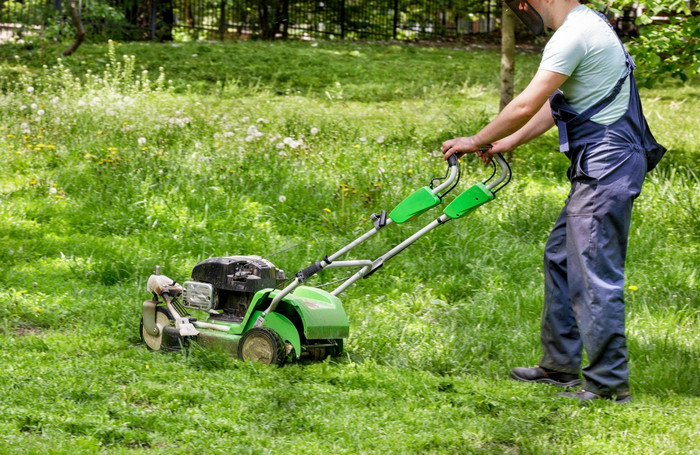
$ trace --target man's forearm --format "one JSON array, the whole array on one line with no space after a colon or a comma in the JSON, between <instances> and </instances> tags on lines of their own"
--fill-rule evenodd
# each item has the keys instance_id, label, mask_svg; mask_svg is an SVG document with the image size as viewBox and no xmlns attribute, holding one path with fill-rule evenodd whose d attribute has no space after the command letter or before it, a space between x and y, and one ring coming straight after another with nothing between
<instances>
[{"instance_id":1,"label":"man's forearm","mask_svg":"<svg viewBox=\"0 0 700 455\"><path fill-rule=\"evenodd\" d=\"M547 101L538 112L535 116L534 116L519 130L513 134L513 137L516 147L528 142L549 130L555 123L551 113L549 101Z\"/></svg>"}]
</instances>

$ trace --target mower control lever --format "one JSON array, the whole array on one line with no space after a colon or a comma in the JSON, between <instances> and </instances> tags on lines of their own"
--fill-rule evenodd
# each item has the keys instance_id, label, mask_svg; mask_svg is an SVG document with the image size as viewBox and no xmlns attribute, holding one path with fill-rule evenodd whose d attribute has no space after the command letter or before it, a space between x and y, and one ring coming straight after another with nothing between
<instances>
[{"instance_id":1,"label":"mower control lever","mask_svg":"<svg viewBox=\"0 0 700 455\"><path fill-rule=\"evenodd\" d=\"M327 257L329 256L325 256L322 262L317 261L313 264L306 268L299 271L296 275L299 281L299 282L303 282L314 275L322 270L326 266L333 262Z\"/></svg>"}]
</instances>

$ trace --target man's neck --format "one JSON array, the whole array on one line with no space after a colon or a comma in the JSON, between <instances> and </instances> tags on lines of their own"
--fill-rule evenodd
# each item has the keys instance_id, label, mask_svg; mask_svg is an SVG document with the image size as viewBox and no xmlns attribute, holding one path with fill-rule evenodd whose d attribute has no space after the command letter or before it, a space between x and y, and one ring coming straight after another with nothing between
<instances>
[{"instance_id":1,"label":"man's neck","mask_svg":"<svg viewBox=\"0 0 700 455\"><path fill-rule=\"evenodd\" d=\"M548 25L553 29L556 30L561 27L569 12L582 4L577 0L551 0L550 11L551 11L549 19L552 22Z\"/></svg>"}]
</instances>

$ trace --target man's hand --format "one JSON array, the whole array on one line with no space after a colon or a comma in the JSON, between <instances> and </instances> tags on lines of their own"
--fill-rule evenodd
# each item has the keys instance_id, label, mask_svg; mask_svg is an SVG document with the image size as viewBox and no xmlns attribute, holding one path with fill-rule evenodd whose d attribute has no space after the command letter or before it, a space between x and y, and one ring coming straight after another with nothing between
<instances>
[{"instance_id":1,"label":"man's hand","mask_svg":"<svg viewBox=\"0 0 700 455\"><path fill-rule=\"evenodd\" d=\"M446 160L455 153L458 158L462 156L466 153L473 153L479 151L479 144L476 143L473 137L458 137L453 139L443 142L442 146L442 150L444 154L444 159Z\"/></svg>"}]
</instances>

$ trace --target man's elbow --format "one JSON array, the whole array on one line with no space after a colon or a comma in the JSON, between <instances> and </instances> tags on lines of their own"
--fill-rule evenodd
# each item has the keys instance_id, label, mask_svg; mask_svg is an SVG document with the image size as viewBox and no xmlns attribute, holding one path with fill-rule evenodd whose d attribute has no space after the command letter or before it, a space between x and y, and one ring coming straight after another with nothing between
<instances>
[{"instance_id":1,"label":"man's elbow","mask_svg":"<svg viewBox=\"0 0 700 455\"><path fill-rule=\"evenodd\" d=\"M513 107L513 112L518 119L525 122L531 119L541 109L542 105L535 105L538 103L527 102L520 100L514 100Z\"/></svg>"}]
</instances>

